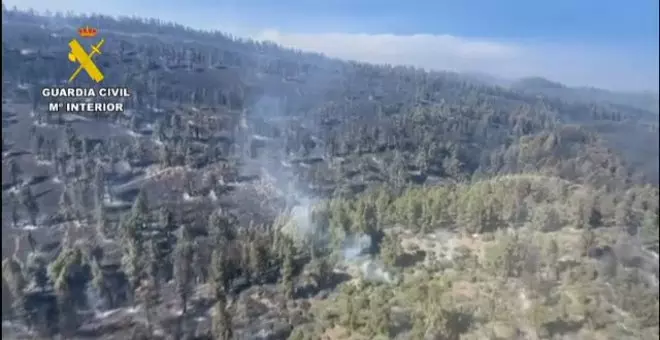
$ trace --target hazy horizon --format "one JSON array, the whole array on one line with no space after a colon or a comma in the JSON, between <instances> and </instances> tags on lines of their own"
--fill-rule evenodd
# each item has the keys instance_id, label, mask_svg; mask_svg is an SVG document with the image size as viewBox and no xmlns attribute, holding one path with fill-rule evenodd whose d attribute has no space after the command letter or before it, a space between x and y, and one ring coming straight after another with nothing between
<instances>
[{"instance_id":1,"label":"hazy horizon","mask_svg":"<svg viewBox=\"0 0 660 340\"><path fill-rule=\"evenodd\" d=\"M271 41L285 47L320 53L335 58L380 64L408 65L431 70L488 75L496 78L510 80L531 77L540 77L572 87L588 87L621 92L645 92L655 94L659 93L657 18L647 7L658 7L651 1L641 1L627 11L638 16L634 19L619 17L616 25L603 23L615 19L614 6L624 4L617 1L601 1L597 7L574 6L573 12L566 9L562 12L547 4L537 4L551 15L564 16L567 21L560 27L552 27L550 19L533 22L528 17L538 17L537 7L517 1L507 0L489 14L468 12L462 5L433 5L424 0L403 5L387 0L373 14L367 10L377 4L370 0L356 1L334 0L318 9L305 5L299 0L286 0L275 7L261 0L230 1L217 5L198 0L179 6L169 1L159 2L157 7L150 7L151 1L138 4L123 0L96 5L79 0L62 1L55 3L38 0L4 1L6 7L31 8L43 14L47 10L82 14L97 13L115 16L135 16L162 19L198 29L215 30L246 38ZM427 8L437 10L442 20L454 16L465 18L469 24L453 18L439 24L426 11L405 9L413 4L420 9ZM469 1L488 7L482 0ZM511 20L507 21L497 15L509 15ZM562 1L557 6L569 6L570 2ZM594 14L586 17L585 10L591 10ZM491 21L491 26L476 20Z\"/></svg>"}]
</instances>

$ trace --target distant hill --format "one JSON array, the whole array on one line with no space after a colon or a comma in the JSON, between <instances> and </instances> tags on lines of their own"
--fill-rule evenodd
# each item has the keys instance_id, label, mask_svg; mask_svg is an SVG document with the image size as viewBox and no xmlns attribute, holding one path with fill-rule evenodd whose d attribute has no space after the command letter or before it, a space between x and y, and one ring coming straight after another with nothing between
<instances>
[{"instance_id":1,"label":"distant hill","mask_svg":"<svg viewBox=\"0 0 660 340\"><path fill-rule=\"evenodd\" d=\"M557 82L552 81L541 77L529 77L517 80L510 85L511 89L522 91L526 93L535 93L557 98L568 101L583 102L605 103L613 105L622 105L627 107L649 111L657 114L659 111L659 97L657 93L645 92L619 92L589 87L569 87Z\"/></svg>"},{"instance_id":2,"label":"distant hill","mask_svg":"<svg viewBox=\"0 0 660 340\"><path fill-rule=\"evenodd\" d=\"M510 87L514 89L521 90L537 90L560 89L567 89L566 85L540 77L528 77L517 80L513 83Z\"/></svg>"}]
</instances>

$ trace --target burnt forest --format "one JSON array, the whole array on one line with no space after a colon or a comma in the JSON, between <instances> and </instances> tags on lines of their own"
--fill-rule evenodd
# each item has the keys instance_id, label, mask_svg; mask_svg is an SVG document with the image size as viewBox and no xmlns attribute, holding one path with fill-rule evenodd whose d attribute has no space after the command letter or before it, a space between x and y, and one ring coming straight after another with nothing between
<instances>
[{"instance_id":1,"label":"burnt forest","mask_svg":"<svg viewBox=\"0 0 660 340\"><path fill-rule=\"evenodd\" d=\"M571 88L540 78L529 77L501 87L462 74L347 61L153 19L67 14L43 14L2 8L2 339L270 339L316 340L439 339L659 339L658 250L658 97ZM97 27L106 44L94 60L106 75L102 86L130 88L123 112L86 114L50 113L41 89L64 86L76 66L67 60L68 43L82 26ZM98 86L86 76L80 76L76 86Z\"/></svg>"}]
</instances>

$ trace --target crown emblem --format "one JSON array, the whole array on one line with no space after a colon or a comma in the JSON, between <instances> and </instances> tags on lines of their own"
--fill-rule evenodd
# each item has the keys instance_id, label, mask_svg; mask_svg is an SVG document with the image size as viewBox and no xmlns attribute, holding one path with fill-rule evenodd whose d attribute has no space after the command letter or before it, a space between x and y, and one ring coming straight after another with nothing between
<instances>
[{"instance_id":1,"label":"crown emblem","mask_svg":"<svg viewBox=\"0 0 660 340\"><path fill-rule=\"evenodd\" d=\"M78 29L78 32L80 36L85 38L89 38L93 37L97 35L97 30L98 29L87 26L86 27L82 27Z\"/></svg>"}]
</instances>

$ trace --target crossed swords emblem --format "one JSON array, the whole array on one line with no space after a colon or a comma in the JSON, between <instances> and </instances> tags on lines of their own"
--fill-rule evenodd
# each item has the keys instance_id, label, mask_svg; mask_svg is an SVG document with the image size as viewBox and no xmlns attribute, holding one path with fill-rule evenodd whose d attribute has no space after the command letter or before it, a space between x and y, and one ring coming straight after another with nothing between
<instances>
[{"instance_id":1,"label":"crossed swords emblem","mask_svg":"<svg viewBox=\"0 0 660 340\"><path fill-rule=\"evenodd\" d=\"M91 52L88 54L80 43L75 38L68 43L71 51L68 55L69 61L74 62L78 62L80 65L68 80L72 82L78 75L84 69L91 78L98 83L104 79L104 76L92 59L96 55L101 53L100 49L105 40L103 39L97 44L91 46Z\"/></svg>"}]
</instances>

